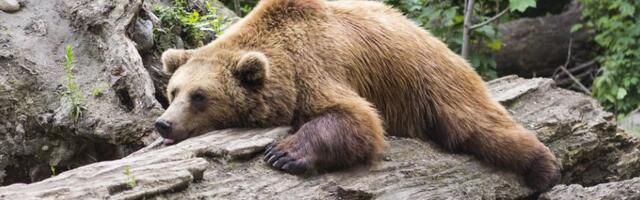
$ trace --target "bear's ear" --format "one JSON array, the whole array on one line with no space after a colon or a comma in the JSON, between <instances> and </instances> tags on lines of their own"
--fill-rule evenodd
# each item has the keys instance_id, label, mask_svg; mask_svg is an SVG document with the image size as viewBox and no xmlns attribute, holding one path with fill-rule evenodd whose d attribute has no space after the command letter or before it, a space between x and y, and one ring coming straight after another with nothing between
<instances>
[{"instance_id":1,"label":"bear's ear","mask_svg":"<svg viewBox=\"0 0 640 200\"><path fill-rule=\"evenodd\" d=\"M240 81L243 86L250 88L254 88L259 87L263 85L268 76L269 70L269 63L267 57L263 53L255 52L250 52L243 54L236 66L232 71L233 76Z\"/></svg>"},{"instance_id":2,"label":"bear's ear","mask_svg":"<svg viewBox=\"0 0 640 200\"><path fill-rule=\"evenodd\" d=\"M173 74L177 68L184 64L188 61L192 54L193 50L173 49L168 49L162 54L161 58L163 65L163 71L168 74Z\"/></svg>"}]
</instances>

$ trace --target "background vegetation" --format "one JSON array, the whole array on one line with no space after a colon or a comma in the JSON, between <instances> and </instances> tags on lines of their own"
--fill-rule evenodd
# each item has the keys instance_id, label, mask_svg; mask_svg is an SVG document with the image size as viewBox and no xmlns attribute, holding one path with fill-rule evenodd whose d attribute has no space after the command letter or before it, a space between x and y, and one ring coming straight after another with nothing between
<instances>
[{"instance_id":1,"label":"background vegetation","mask_svg":"<svg viewBox=\"0 0 640 200\"><path fill-rule=\"evenodd\" d=\"M230 24L227 18L223 15L218 15L218 10L207 1L201 4L192 3L187 0L174 0L173 5L168 7L157 5L153 7L153 12L160 20L160 26L154 29L155 40L154 42L158 48L159 53L171 47L183 45L189 48L193 48L201 46L214 39L218 36L222 34L224 29ZM176 38L181 38L181 44L176 44Z\"/></svg>"},{"instance_id":2,"label":"background vegetation","mask_svg":"<svg viewBox=\"0 0 640 200\"><path fill-rule=\"evenodd\" d=\"M592 87L593 94L598 100L602 102L605 108L618 114L618 118L622 118L626 114L640 107L640 44L638 40L640 39L640 14L640 1L626 0L611 0L607 1L595 0L579 0L583 5L582 15L583 17L583 23L577 25L572 28L574 30L585 28L593 32L593 40L600 47L596 51L596 58L601 67L599 76L595 80Z\"/></svg>"}]
</instances>

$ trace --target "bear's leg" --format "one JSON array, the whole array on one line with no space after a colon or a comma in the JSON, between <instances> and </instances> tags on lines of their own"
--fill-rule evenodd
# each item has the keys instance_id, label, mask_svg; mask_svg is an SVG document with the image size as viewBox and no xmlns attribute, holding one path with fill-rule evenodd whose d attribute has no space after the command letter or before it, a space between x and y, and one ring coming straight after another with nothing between
<instances>
[{"instance_id":1,"label":"bear's leg","mask_svg":"<svg viewBox=\"0 0 640 200\"><path fill-rule=\"evenodd\" d=\"M384 145L383 132L380 118L368 103L361 104L357 104L335 106L318 115L305 123L292 135L275 145L268 147L266 151L265 161L273 167L292 174L301 174L307 172L338 169L369 162L381 151Z\"/></svg>"},{"instance_id":2,"label":"bear's leg","mask_svg":"<svg viewBox=\"0 0 640 200\"><path fill-rule=\"evenodd\" d=\"M508 122L506 123L496 123L493 127L485 128L481 128L469 134L469 138L460 144L459 149L478 156L488 162L500 166L516 171L524 176L526 184L532 188L538 191L546 190L558 183L560 179L560 168L553 153L531 133L527 130L514 122Z\"/></svg>"}]
</instances>

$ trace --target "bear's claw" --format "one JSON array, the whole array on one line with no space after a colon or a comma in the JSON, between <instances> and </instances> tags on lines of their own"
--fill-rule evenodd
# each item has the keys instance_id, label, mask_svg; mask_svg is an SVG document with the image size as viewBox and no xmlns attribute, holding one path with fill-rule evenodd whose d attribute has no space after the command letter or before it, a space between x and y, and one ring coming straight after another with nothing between
<instances>
[{"instance_id":1,"label":"bear's claw","mask_svg":"<svg viewBox=\"0 0 640 200\"><path fill-rule=\"evenodd\" d=\"M268 145L265 149L265 153L269 152L275 145L277 143L272 143Z\"/></svg>"},{"instance_id":2,"label":"bear's claw","mask_svg":"<svg viewBox=\"0 0 640 200\"><path fill-rule=\"evenodd\" d=\"M300 160L294 158L285 151L278 150L278 148L274 148L275 146L273 143L266 148L264 161L270 165L270 166L287 173L297 175L302 174L306 172L308 168L305 163Z\"/></svg>"}]
</instances>

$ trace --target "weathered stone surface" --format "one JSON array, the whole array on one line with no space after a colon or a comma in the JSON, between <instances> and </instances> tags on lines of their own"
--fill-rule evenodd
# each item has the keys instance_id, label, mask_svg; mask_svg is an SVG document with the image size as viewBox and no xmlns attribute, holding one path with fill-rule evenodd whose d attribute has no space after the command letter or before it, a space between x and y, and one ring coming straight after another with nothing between
<instances>
[{"instance_id":1,"label":"weathered stone surface","mask_svg":"<svg viewBox=\"0 0 640 200\"><path fill-rule=\"evenodd\" d=\"M1 11L10 12L15 12L19 10L20 10L20 5L18 1L14 0L0 0L0 9Z\"/></svg>"},{"instance_id":2,"label":"weathered stone surface","mask_svg":"<svg viewBox=\"0 0 640 200\"><path fill-rule=\"evenodd\" d=\"M127 31L128 35L135 43L138 51L146 51L152 48L154 44L154 38L153 29L154 29L152 21L149 17L137 17L134 23L129 27ZM141 13L147 13L153 15L151 12L141 11Z\"/></svg>"},{"instance_id":3,"label":"weathered stone surface","mask_svg":"<svg viewBox=\"0 0 640 200\"><path fill-rule=\"evenodd\" d=\"M441 150L436 144L405 138L387 137L388 147L378 164L301 178L273 170L263 163L261 153L266 145L286 136L286 127L270 130L226 130L209 133L171 146L163 146L159 140L147 147L120 160L96 163L65 172L53 178L27 185L12 185L0 189L0 197L13 198L74 198L103 198L111 194L113 198L136 197L164 199L396 199L518 199L535 197L534 193L524 185L520 176L483 163L471 156L454 154ZM638 176L638 142L617 129L610 119L611 115L605 112L588 96L554 87L552 81L545 79L523 79L515 77L507 77L487 83L494 97L507 106L517 119L536 132L538 137L554 151L563 164L563 183L579 183L590 185ZM123 174L124 166L129 166L137 184L134 188L127 187L127 179ZM563 192L567 186L560 185L547 195ZM164 167L170 173L158 173ZM627 191L635 190L631 186Z\"/></svg>"},{"instance_id":4,"label":"weathered stone surface","mask_svg":"<svg viewBox=\"0 0 640 200\"><path fill-rule=\"evenodd\" d=\"M180 144L149 151L154 148L160 147L160 140L147 147L121 160L107 161L84 166L58 175L40 182L29 184L14 184L0 189L0 199L134 199L182 190L189 186L192 182L202 180L204 170L215 163L210 163L202 157L220 158L220 160L232 159L261 151L278 136L283 134L287 129L276 129L269 131L222 131L202 136L197 139L185 141Z\"/></svg>"},{"instance_id":5,"label":"weathered stone surface","mask_svg":"<svg viewBox=\"0 0 640 200\"><path fill-rule=\"evenodd\" d=\"M142 4L141 0L94 1L90 0L49 0L45 1L25 0L26 6L19 12L9 14L0 11L0 134L0 173L0 184L37 181L50 176L52 167L60 171L75 168L89 163L119 158L153 141L151 121L162 112L160 105L155 99L153 83L132 41L127 37L125 29L134 19ZM67 89L66 73L63 67L65 62L65 48L69 44L74 50L73 73L83 99L82 104L85 109L77 122L69 116L70 105L64 95ZM101 95L92 95L94 90L102 90Z\"/></svg>"},{"instance_id":6,"label":"weathered stone surface","mask_svg":"<svg viewBox=\"0 0 640 200\"><path fill-rule=\"evenodd\" d=\"M159 20L147 10L160 1L124 0L95 1L91 0L19 0L24 6L20 12L10 13L0 12L0 185L38 181L51 176L52 168L59 172L95 162L116 159L127 155L153 141L157 136L152 133L152 122L162 111L159 101L163 99L166 76L160 72L159 57L149 56L147 63L138 51L148 51L154 43L151 22ZM80 89L80 94L83 98L82 104L85 109L77 122L69 116L70 105L65 95L68 84L63 66L65 62L65 49L69 44L74 50L73 75ZM213 4L222 13L231 12L218 2ZM0 0L1 4L15 0Z\"/></svg>"},{"instance_id":7,"label":"weathered stone surface","mask_svg":"<svg viewBox=\"0 0 640 200\"><path fill-rule=\"evenodd\" d=\"M613 119L613 115L602 110L597 101L586 95L572 91L556 88L551 80L538 78L532 79L523 79L513 76L509 76L487 83L494 97L509 109L515 119L536 132L539 139L549 146L562 163L563 169L562 183L577 183L589 186L605 182L622 180L632 178L640 175L640 156L638 139L618 129Z\"/></svg>"},{"instance_id":8,"label":"weathered stone surface","mask_svg":"<svg viewBox=\"0 0 640 200\"><path fill-rule=\"evenodd\" d=\"M582 200L597 199L610 200L614 199L619 200L625 200L640 199L640 178L635 178L633 179L616 182L605 183L590 187L585 187L576 184L556 186L550 191L541 195L539 199L544 200Z\"/></svg>"}]
</instances>

